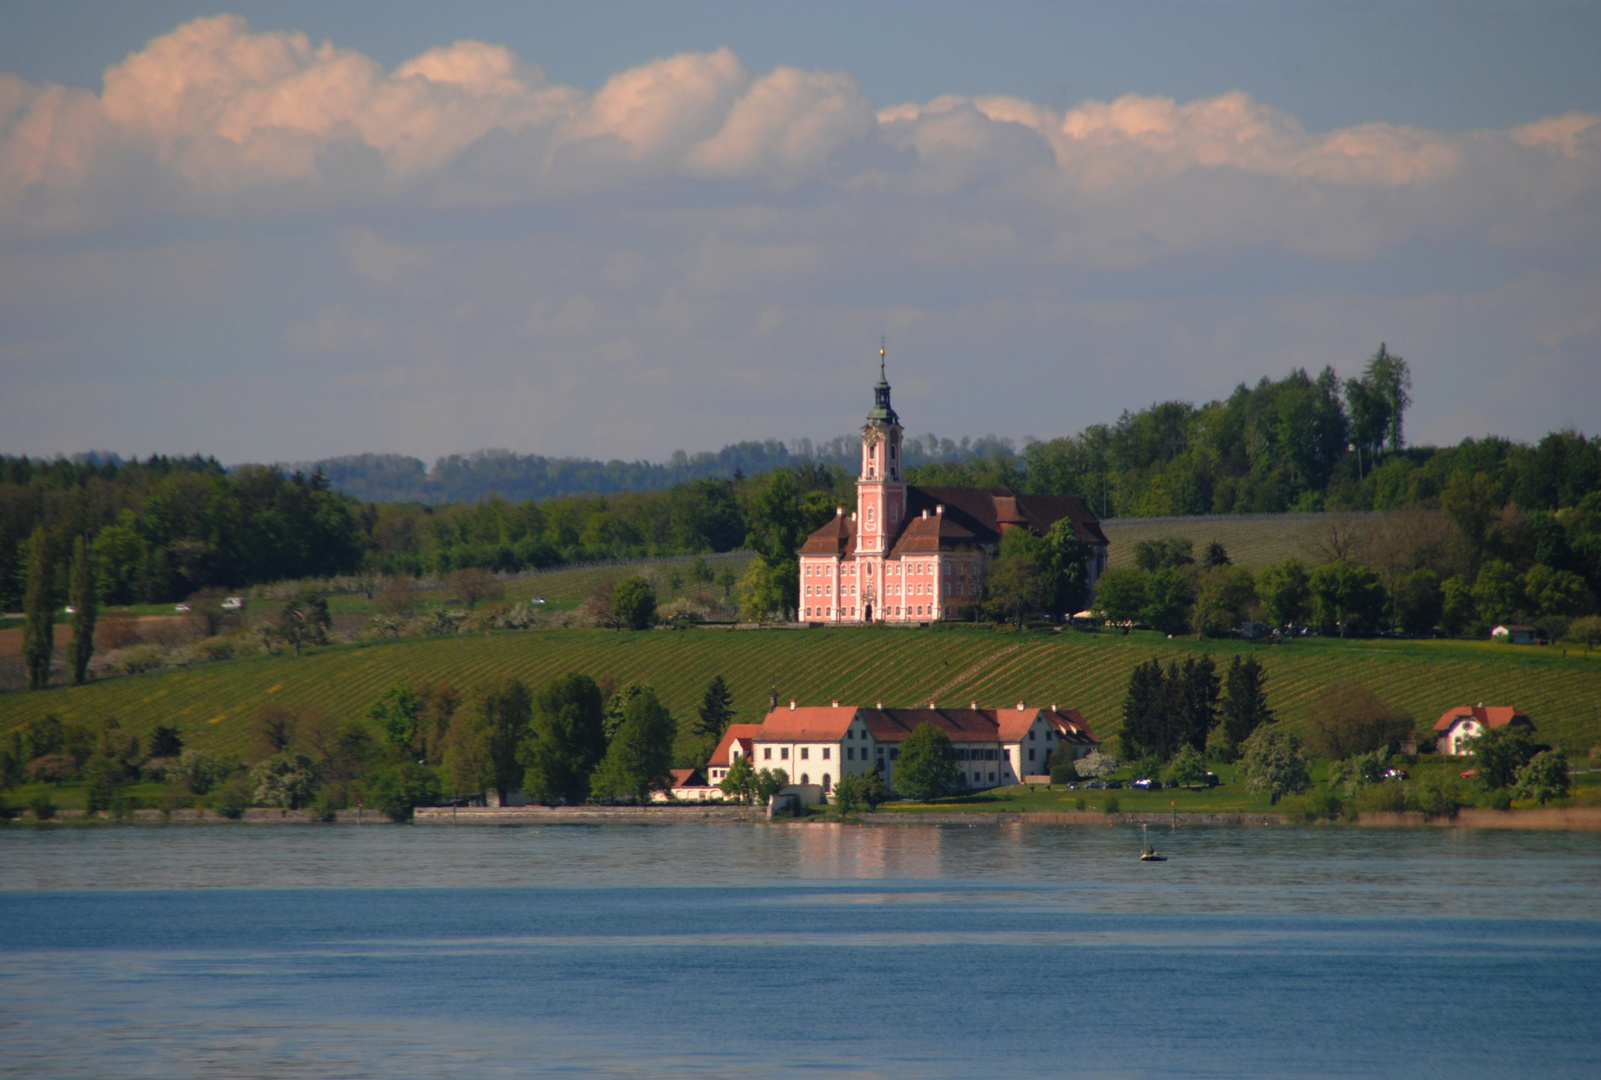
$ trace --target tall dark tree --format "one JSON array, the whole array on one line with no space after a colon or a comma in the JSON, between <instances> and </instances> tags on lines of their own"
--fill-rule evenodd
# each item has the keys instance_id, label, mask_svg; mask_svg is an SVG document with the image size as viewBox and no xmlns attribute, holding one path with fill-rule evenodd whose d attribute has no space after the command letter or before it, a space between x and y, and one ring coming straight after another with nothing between
<instances>
[{"instance_id":1,"label":"tall dark tree","mask_svg":"<svg viewBox=\"0 0 1601 1080\"><path fill-rule=\"evenodd\" d=\"M1209 655L1186 658L1181 671L1184 707L1182 728L1164 758L1169 759L1185 745L1203 751L1208 736L1215 723L1220 691L1220 681L1216 673L1216 664Z\"/></svg>"},{"instance_id":2,"label":"tall dark tree","mask_svg":"<svg viewBox=\"0 0 1601 1080\"><path fill-rule=\"evenodd\" d=\"M1162 713L1165 682L1160 662L1154 659L1136 666L1131 673L1123 707L1123 727L1120 735L1122 755L1127 760L1137 760L1157 752L1165 737Z\"/></svg>"},{"instance_id":3,"label":"tall dark tree","mask_svg":"<svg viewBox=\"0 0 1601 1080\"><path fill-rule=\"evenodd\" d=\"M519 759L524 766L525 790L535 799L550 803L562 801L570 805L582 804L589 795L591 776L605 754L604 706L600 689L590 677L574 674L551 680L533 698L529 735L519 750Z\"/></svg>"},{"instance_id":4,"label":"tall dark tree","mask_svg":"<svg viewBox=\"0 0 1601 1080\"><path fill-rule=\"evenodd\" d=\"M720 673L712 681L706 689L694 729L695 734L712 739L720 739L737 713L732 707L732 696L723 677Z\"/></svg>"},{"instance_id":5,"label":"tall dark tree","mask_svg":"<svg viewBox=\"0 0 1601 1080\"><path fill-rule=\"evenodd\" d=\"M1240 746L1260 724L1273 722L1275 718L1266 701L1265 690L1266 674L1260 662L1253 656L1242 658L1236 655L1231 663L1224 682L1218 727L1218 753L1227 760L1233 760Z\"/></svg>"},{"instance_id":6,"label":"tall dark tree","mask_svg":"<svg viewBox=\"0 0 1601 1080\"><path fill-rule=\"evenodd\" d=\"M505 678L490 684L478 693L469 714L470 721L477 727L493 785L504 805L510 793L522 786L525 779L521 752L532 729L533 709L529 691L520 680ZM595 690L597 716L599 691Z\"/></svg>"},{"instance_id":7,"label":"tall dark tree","mask_svg":"<svg viewBox=\"0 0 1601 1080\"><path fill-rule=\"evenodd\" d=\"M35 530L29 543L28 571L24 605L25 617L23 639L24 660L30 690L42 689L48 685L54 648L54 613L55 595L54 562L51 542L43 526Z\"/></svg>"},{"instance_id":8,"label":"tall dark tree","mask_svg":"<svg viewBox=\"0 0 1601 1080\"><path fill-rule=\"evenodd\" d=\"M69 597L69 603L73 606L71 656L74 684L82 685L87 679L88 667L94 651L94 637L97 614L97 601L92 556L84 540L81 536L74 544Z\"/></svg>"}]
</instances>

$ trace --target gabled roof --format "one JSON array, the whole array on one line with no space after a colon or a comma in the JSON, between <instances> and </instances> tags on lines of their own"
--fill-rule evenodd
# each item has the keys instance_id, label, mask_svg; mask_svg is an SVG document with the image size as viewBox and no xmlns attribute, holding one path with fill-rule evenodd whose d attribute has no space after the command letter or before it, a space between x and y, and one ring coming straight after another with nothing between
<instances>
[{"instance_id":1,"label":"gabled roof","mask_svg":"<svg viewBox=\"0 0 1601 1080\"><path fill-rule=\"evenodd\" d=\"M841 740L859 710L854 706L832 706L816 707L781 707L770 711L758 729L758 740L773 742L829 742Z\"/></svg>"},{"instance_id":2,"label":"gabled roof","mask_svg":"<svg viewBox=\"0 0 1601 1080\"><path fill-rule=\"evenodd\" d=\"M991 710L977 709L892 709L864 709L859 710L874 739L886 742L899 742L924 723L932 723L943 730L953 742L1001 742L999 728Z\"/></svg>"},{"instance_id":3,"label":"gabled roof","mask_svg":"<svg viewBox=\"0 0 1601 1080\"><path fill-rule=\"evenodd\" d=\"M1532 722L1528 716L1512 706L1460 706L1446 711L1434 725L1436 731L1449 731L1457 722L1472 719L1487 728L1499 728L1515 721L1533 728Z\"/></svg>"},{"instance_id":4,"label":"gabled roof","mask_svg":"<svg viewBox=\"0 0 1601 1080\"><path fill-rule=\"evenodd\" d=\"M742 744L742 751L748 755L751 740L762 730L762 724L729 724L708 762L708 767L727 767L731 764L730 751L736 741Z\"/></svg>"},{"instance_id":5,"label":"gabled roof","mask_svg":"<svg viewBox=\"0 0 1601 1080\"><path fill-rule=\"evenodd\" d=\"M799 554L818 556L846 556L853 553L855 548L855 517L841 512L808 537L799 550Z\"/></svg>"},{"instance_id":6,"label":"gabled roof","mask_svg":"<svg viewBox=\"0 0 1601 1080\"><path fill-rule=\"evenodd\" d=\"M978 535L946 514L930 511L927 517L917 515L908 520L891 550L891 558L905 555L930 554L970 547L978 543Z\"/></svg>"},{"instance_id":7,"label":"gabled roof","mask_svg":"<svg viewBox=\"0 0 1601 1080\"><path fill-rule=\"evenodd\" d=\"M670 787L674 789L693 787L710 787L698 769L691 768L687 769L670 769L671 779Z\"/></svg>"},{"instance_id":8,"label":"gabled roof","mask_svg":"<svg viewBox=\"0 0 1601 1080\"><path fill-rule=\"evenodd\" d=\"M1101 742L1086 723L1081 713L1077 709L1058 710L1054 708L1044 711L1044 715L1056 730L1061 739L1077 744L1099 746Z\"/></svg>"}]
</instances>

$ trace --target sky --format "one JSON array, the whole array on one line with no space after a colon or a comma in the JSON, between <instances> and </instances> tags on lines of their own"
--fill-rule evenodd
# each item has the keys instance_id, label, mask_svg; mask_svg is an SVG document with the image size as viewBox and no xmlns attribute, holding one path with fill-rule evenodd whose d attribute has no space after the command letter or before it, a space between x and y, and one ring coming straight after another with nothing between
<instances>
[{"instance_id":1,"label":"sky","mask_svg":"<svg viewBox=\"0 0 1601 1080\"><path fill-rule=\"evenodd\" d=\"M12 0L0 9L0 453L208 453L226 462L303 460L370 451L433 457L491 447L554 455L657 459L750 438L833 437L861 424L884 337L897 408L911 433L1053 438L1160 400L1221 398L1240 382L1328 365L1352 377L1382 341L1414 372L1410 440L1441 445L1491 434L1529 440L1563 426L1596 433L1601 374L1601 3L1391 4L680 3L240 3L223 10L170 0Z\"/></svg>"}]
</instances>

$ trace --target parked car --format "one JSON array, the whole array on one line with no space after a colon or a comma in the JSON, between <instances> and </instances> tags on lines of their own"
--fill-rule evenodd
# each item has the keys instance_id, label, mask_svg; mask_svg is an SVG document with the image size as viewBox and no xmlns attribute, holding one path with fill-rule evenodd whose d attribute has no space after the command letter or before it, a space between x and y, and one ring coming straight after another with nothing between
<instances>
[{"instance_id":1,"label":"parked car","mask_svg":"<svg viewBox=\"0 0 1601 1080\"><path fill-rule=\"evenodd\" d=\"M1103 790L1108 787L1108 783L1104 781L1096 780L1086 783L1084 786L1086 790Z\"/></svg>"},{"instance_id":2,"label":"parked car","mask_svg":"<svg viewBox=\"0 0 1601 1080\"><path fill-rule=\"evenodd\" d=\"M190 605L183 603L179 603L174 606L174 611L177 613L188 613L192 611Z\"/></svg>"},{"instance_id":3,"label":"parked car","mask_svg":"<svg viewBox=\"0 0 1601 1080\"><path fill-rule=\"evenodd\" d=\"M1409 775L1404 769L1396 768L1389 768L1383 774L1385 779L1394 780L1404 780L1409 779Z\"/></svg>"},{"instance_id":4,"label":"parked car","mask_svg":"<svg viewBox=\"0 0 1601 1080\"><path fill-rule=\"evenodd\" d=\"M225 598L220 605L223 610L232 611L242 611L245 607L245 599L242 597L235 596Z\"/></svg>"},{"instance_id":5,"label":"parked car","mask_svg":"<svg viewBox=\"0 0 1601 1080\"><path fill-rule=\"evenodd\" d=\"M1106 787L1109 789L1121 790L1124 786L1122 782L1117 780L1111 780L1106 782Z\"/></svg>"},{"instance_id":6,"label":"parked car","mask_svg":"<svg viewBox=\"0 0 1601 1080\"><path fill-rule=\"evenodd\" d=\"M1160 790L1162 786L1162 782L1158 779L1154 779L1145 777L1141 777L1132 781L1130 787L1142 790Z\"/></svg>"},{"instance_id":7,"label":"parked car","mask_svg":"<svg viewBox=\"0 0 1601 1080\"><path fill-rule=\"evenodd\" d=\"M1214 773L1209 771L1204 774L1204 783L1207 788L1214 788L1220 785L1220 778Z\"/></svg>"}]
</instances>

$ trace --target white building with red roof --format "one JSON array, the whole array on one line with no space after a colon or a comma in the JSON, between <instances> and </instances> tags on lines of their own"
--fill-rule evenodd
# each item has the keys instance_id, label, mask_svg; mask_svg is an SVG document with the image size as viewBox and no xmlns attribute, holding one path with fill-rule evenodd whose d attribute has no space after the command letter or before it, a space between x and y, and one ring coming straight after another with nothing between
<instances>
[{"instance_id":1,"label":"white building with red roof","mask_svg":"<svg viewBox=\"0 0 1601 1080\"><path fill-rule=\"evenodd\" d=\"M753 750L753 738L760 732L762 724L730 724L723 734L708 763L706 773L709 783L716 787L727 777L728 771L734 760L740 757L751 758Z\"/></svg>"},{"instance_id":2,"label":"white building with red roof","mask_svg":"<svg viewBox=\"0 0 1601 1080\"><path fill-rule=\"evenodd\" d=\"M915 486L903 481L903 430L891 404L881 348L881 375L862 435L861 465L855 514L839 506L834 519L808 537L799 551L800 583L797 611L802 621L844 625L877 622L922 623L968 616L981 596L980 576L985 556L998 548L1002 535L1016 528L1044 535L1059 522L1069 521L1075 538L1091 550L1085 573L1090 596L1107 563L1108 540L1086 502L1078 495L1020 495L1004 489Z\"/></svg>"},{"instance_id":3,"label":"white building with red roof","mask_svg":"<svg viewBox=\"0 0 1601 1080\"><path fill-rule=\"evenodd\" d=\"M1438 734L1436 745L1439 753L1454 756L1463 756L1471 753L1470 741L1487 730L1496 729L1512 724L1526 726L1533 731L1534 725L1528 716L1512 706L1486 706L1481 702L1473 706L1459 706L1448 710L1435 722L1434 729Z\"/></svg>"},{"instance_id":4,"label":"white building with red roof","mask_svg":"<svg viewBox=\"0 0 1601 1080\"><path fill-rule=\"evenodd\" d=\"M1077 710L1030 706L1020 701L1013 708L986 709L973 702L966 708L942 708L932 701L927 708L906 709L850 705L802 706L795 701L771 710L763 720L749 741L754 768L784 770L794 785L818 788L826 798L842 776L863 774L878 768L891 788L902 741L925 722L944 730L956 750L963 785L971 791L1025 782L1026 777L1047 775L1049 754L1060 745L1072 746L1075 759L1086 755L1101 744ZM718 768L715 756L709 772Z\"/></svg>"}]
</instances>

